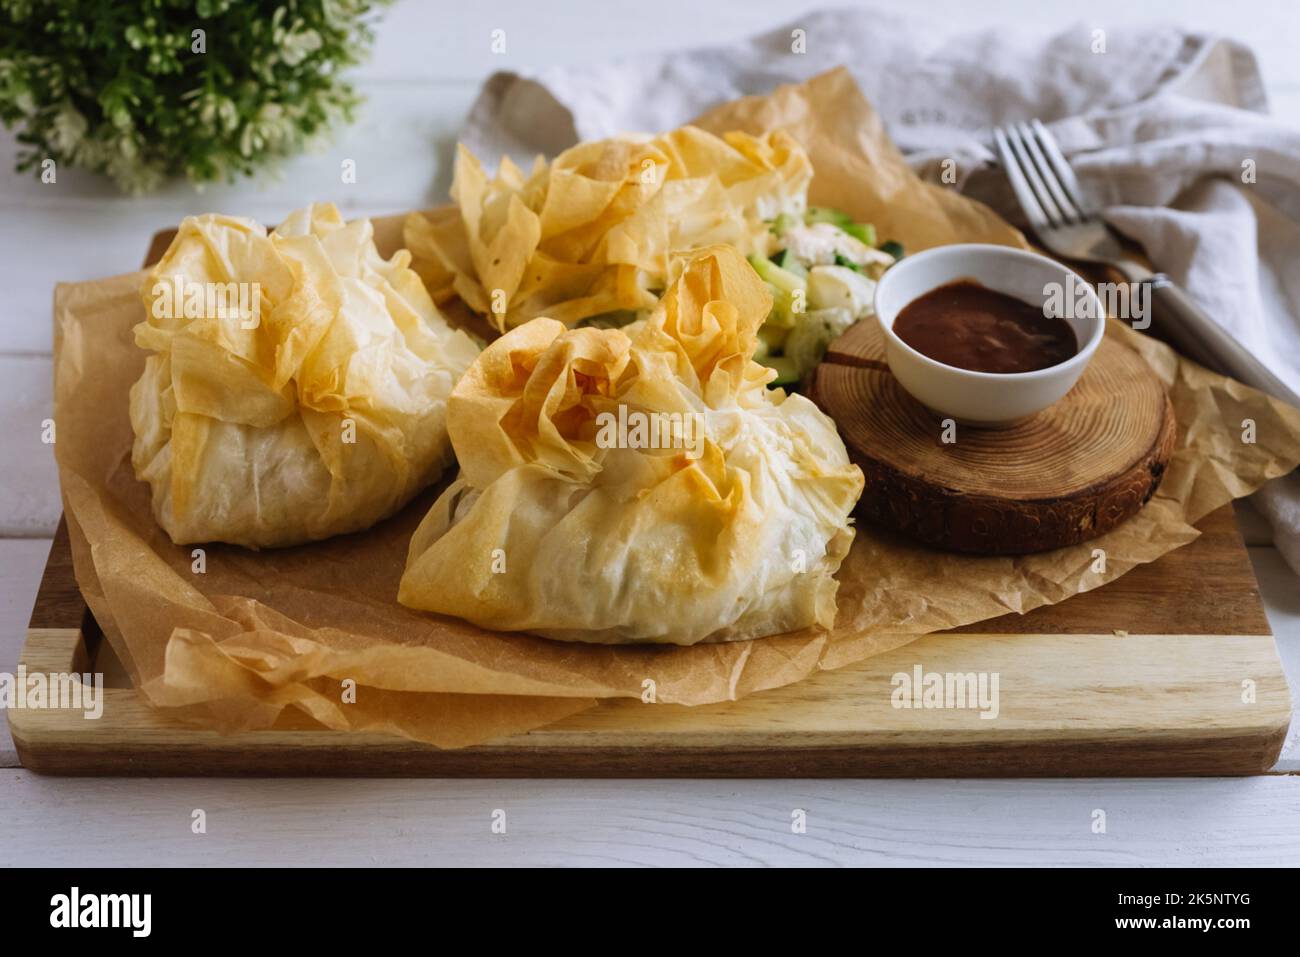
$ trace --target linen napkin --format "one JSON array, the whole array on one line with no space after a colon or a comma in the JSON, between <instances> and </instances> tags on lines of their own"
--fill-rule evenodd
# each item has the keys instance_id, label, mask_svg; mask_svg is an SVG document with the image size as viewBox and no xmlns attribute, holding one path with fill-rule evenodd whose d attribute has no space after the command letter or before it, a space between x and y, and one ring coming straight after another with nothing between
<instances>
[{"instance_id":1,"label":"linen napkin","mask_svg":"<svg viewBox=\"0 0 1300 957\"><path fill-rule=\"evenodd\" d=\"M488 163L504 154L523 162L540 152L551 156L578 141L629 132L669 130L723 101L805 79L839 65L848 66L916 171L991 204L1015 223L1024 223L992 153L990 129L999 124L1038 117L1054 132L1089 195L1115 227L1143 245L1155 266L1181 284L1206 310L1295 390L1300 391L1300 209L1300 131L1270 118L1260 73L1251 50L1234 41L1169 26L1106 32L1081 24L1050 36L1003 26L956 34L942 23L886 10L811 11L786 25L739 43L529 72L497 72L487 80L470 112L461 139ZM1300 574L1300 481L1294 474L1261 489L1254 502L1271 522L1277 546Z\"/></svg>"}]
</instances>

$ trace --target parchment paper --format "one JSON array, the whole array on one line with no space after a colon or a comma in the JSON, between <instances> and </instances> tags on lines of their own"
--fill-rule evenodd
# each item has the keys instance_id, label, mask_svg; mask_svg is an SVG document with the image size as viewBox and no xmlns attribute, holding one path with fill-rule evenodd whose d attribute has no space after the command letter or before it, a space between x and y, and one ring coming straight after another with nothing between
<instances>
[{"instance_id":1,"label":"parchment paper","mask_svg":"<svg viewBox=\"0 0 1300 957\"><path fill-rule=\"evenodd\" d=\"M151 517L147 488L131 474L127 393L145 362L129 331L142 317L141 273L57 287L55 383L57 455L78 583L115 651L148 701L183 720L222 730L267 727L290 705L330 728L385 731L443 747L464 746L551 723L610 697L641 697L643 680L654 679L658 701L694 705L735 699L896 648L921 634L1058 601L1095 588L1196 538L1192 523L1219 506L1292 469L1300 459L1300 412L1180 359L1166 347L1113 321L1107 333L1140 352L1170 389L1179 422L1178 448L1158 494L1132 521L1098 540L1056 552L1018 558L980 558L936 553L862 525L842 570L837 628L729 644L676 648L586 646L481 630L462 622L412 612L394 601L410 534L438 492L432 488L394 518L362 534L293 549L257 552L215 544L204 547L205 572L195 573L193 548L173 546ZM845 70L836 70L806 83L723 106L700 121L711 130L787 128L805 144L815 165L812 202L843 208L913 251L956 240L1023 244L1023 237L984 207L913 177ZM402 216L376 220L377 240L386 256L399 244ZM1092 572L1092 548L1106 548L1106 573ZM1256 443L1242 442L1242 419L1256 421ZM355 703L347 702L347 678L356 683Z\"/></svg>"}]
</instances>

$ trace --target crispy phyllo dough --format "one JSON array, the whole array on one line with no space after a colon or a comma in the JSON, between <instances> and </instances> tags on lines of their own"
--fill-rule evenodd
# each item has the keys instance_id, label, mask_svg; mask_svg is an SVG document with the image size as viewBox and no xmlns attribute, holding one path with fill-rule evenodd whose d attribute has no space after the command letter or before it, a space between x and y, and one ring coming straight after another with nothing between
<instances>
[{"instance_id":1,"label":"crispy phyllo dough","mask_svg":"<svg viewBox=\"0 0 1300 957\"><path fill-rule=\"evenodd\" d=\"M251 220L215 215L186 218L172 244L143 285L146 319L134 328L136 343L150 352L144 372L130 392L130 416L135 434L132 459L137 477L151 485L154 515L175 543L222 541L256 548L285 546L364 529L395 511L437 478L452 458L446 427L446 403L454 383L479 353L473 339L445 324L403 249L386 262L377 252L368 219L344 223L333 204L317 204L295 213L271 234Z\"/></svg>"},{"instance_id":2,"label":"crispy phyllo dough","mask_svg":"<svg viewBox=\"0 0 1300 957\"><path fill-rule=\"evenodd\" d=\"M766 388L773 373L752 360L757 330L772 306L768 289L735 249L714 245L668 265L676 279L650 316L623 329L567 328L562 322L540 317L505 334L486 348L454 390L448 404L448 426L463 472L436 502L412 538L398 600L411 607L461 617L488 629L529 632L569 641L692 643L764 636L834 622L837 584L833 577L854 538L849 515L864 485L831 420L804 397Z\"/></svg>"},{"instance_id":3,"label":"crispy phyllo dough","mask_svg":"<svg viewBox=\"0 0 1300 957\"><path fill-rule=\"evenodd\" d=\"M794 138L779 130L757 137L738 131L719 137L690 125L658 137L625 137L576 145L547 165L539 156L529 174L505 158L493 178L463 146L458 150L452 189L455 210L413 215L406 222L405 242L415 255L415 266L438 301L455 294L503 331L541 315L571 326L592 316L653 308L668 281L669 263L674 252L719 243L766 255L772 242L770 223L781 214L802 214L813 169L806 154Z\"/></svg>"}]
</instances>

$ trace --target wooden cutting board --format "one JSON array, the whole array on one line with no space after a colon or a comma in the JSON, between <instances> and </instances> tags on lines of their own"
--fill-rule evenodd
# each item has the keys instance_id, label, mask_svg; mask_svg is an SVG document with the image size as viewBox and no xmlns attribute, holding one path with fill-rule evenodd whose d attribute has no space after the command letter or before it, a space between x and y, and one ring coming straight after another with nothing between
<instances>
[{"instance_id":1,"label":"wooden cutting board","mask_svg":"<svg viewBox=\"0 0 1300 957\"><path fill-rule=\"evenodd\" d=\"M75 709L10 710L11 733L24 766L45 773L180 775L226 774L413 775L445 776L812 777L1122 775L1238 775L1264 772L1277 761L1292 713L1289 694L1246 551L1229 505L1204 518L1198 540L1099 589L1048 607L926 637L868 661L735 702L696 708L614 701L540 730L461 750L443 751L381 735L329 732L293 711L275 729L224 736L179 725L148 708L133 689L77 590L66 527L60 526L41 582L21 660L29 673L102 671L107 684L102 718L88 721ZM997 718L985 719L978 708L896 707L898 684L920 674L998 676ZM159 254L169 238L158 236L150 256Z\"/></svg>"},{"instance_id":2,"label":"wooden cutting board","mask_svg":"<svg viewBox=\"0 0 1300 957\"><path fill-rule=\"evenodd\" d=\"M224 736L175 724L147 707L133 689L78 594L66 529L61 526L42 580L21 661L29 672L103 671L107 684L102 718L87 721L78 710L10 710L10 727L23 765L39 772L65 774L226 775L260 774L485 776L912 777L916 776L1233 775L1265 772L1280 754L1291 712L1289 692L1230 505L1205 518L1198 540L1097 590L1021 616L1011 615L919 640L866 662L731 703L693 708L626 701L605 704L547 728L462 750L445 751L373 734L350 735L321 729L294 712L275 729ZM998 674L998 718L982 720L977 709L894 708L894 676L919 669L924 673Z\"/></svg>"}]
</instances>

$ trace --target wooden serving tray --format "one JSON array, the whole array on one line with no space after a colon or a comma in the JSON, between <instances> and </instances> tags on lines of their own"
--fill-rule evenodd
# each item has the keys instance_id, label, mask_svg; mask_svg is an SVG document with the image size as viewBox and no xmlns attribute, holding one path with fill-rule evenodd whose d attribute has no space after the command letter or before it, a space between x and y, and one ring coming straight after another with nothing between
<instances>
[{"instance_id":1,"label":"wooden serving tray","mask_svg":"<svg viewBox=\"0 0 1300 957\"><path fill-rule=\"evenodd\" d=\"M102 671L107 684L102 719L86 720L79 711L10 710L10 727L23 765L38 772L63 774L230 775L265 774L482 776L787 777L1167 775L1235 775L1265 772L1280 754L1291 713L1288 689L1230 505L1205 518L1198 540L1097 590L1022 616L1011 615L952 632L932 635L863 663L735 702L694 708L627 701L610 702L547 728L462 750L444 751L386 736L332 732L289 712L275 729L224 736L176 724L143 704L81 599L74 577L66 527L60 527L42 580L21 660L29 672ZM996 672L999 676L1000 717L984 721L975 710L901 710L891 706L892 676L919 666L926 672ZM1255 702L1242 702L1245 681L1254 682Z\"/></svg>"},{"instance_id":2,"label":"wooden serving tray","mask_svg":"<svg viewBox=\"0 0 1300 957\"><path fill-rule=\"evenodd\" d=\"M10 727L22 764L35 771L60 774L235 775L245 774L640 777L815 777L1157 775L1235 775L1261 773L1277 762L1291 716L1290 697L1247 553L1228 505L1203 519L1199 539L1098 589L1055 605L930 636L864 662L735 702L694 708L623 700L606 703L546 728L460 750L442 750L386 736L327 731L291 708L274 729L225 736L180 725L149 708L133 689L77 590L66 526L60 525L39 589L21 660L29 672L104 672L106 685L102 719L87 721L79 710L10 710ZM892 706L895 674L930 673L998 673L999 718L986 721L976 709L903 709ZM149 261L163 251L171 234L158 235Z\"/></svg>"}]
</instances>

